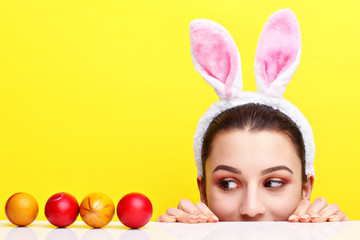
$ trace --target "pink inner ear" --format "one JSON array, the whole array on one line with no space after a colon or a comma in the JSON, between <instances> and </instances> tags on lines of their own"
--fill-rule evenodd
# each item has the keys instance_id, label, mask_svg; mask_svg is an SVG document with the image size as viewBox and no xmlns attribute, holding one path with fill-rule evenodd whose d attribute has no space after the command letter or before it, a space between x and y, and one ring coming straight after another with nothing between
<instances>
[{"instance_id":1,"label":"pink inner ear","mask_svg":"<svg viewBox=\"0 0 360 240\"><path fill-rule=\"evenodd\" d=\"M206 31L206 29L199 29L197 32L197 37L198 41L192 43L192 46L195 57L198 62L207 74L219 80L225 84L228 75L230 71L230 58L226 50L226 46L221 37L217 34L210 32Z\"/></svg>"},{"instance_id":2,"label":"pink inner ear","mask_svg":"<svg viewBox=\"0 0 360 240\"><path fill-rule=\"evenodd\" d=\"M208 25L203 28L198 28L194 27L191 36L191 43L194 57L203 70L210 76L222 82L225 86L226 95L231 97L231 90L236 74L236 69L238 65L237 48L230 35L222 28L212 25Z\"/></svg>"},{"instance_id":3,"label":"pink inner ear","mask_svg":"<svg viewBox=\"0 0 360 240\"><path fill-rule=\"evenodd\" d=\"M260 72L258 73L263 80L266 86L269 87L274 80L290 66L295 62L299 49L301 43L300 32L295 15L291 11L290 15L288 11L281 11L271 17L265 25L260 37L257 49L256 59Z\"/></svg>"}]
</instances>

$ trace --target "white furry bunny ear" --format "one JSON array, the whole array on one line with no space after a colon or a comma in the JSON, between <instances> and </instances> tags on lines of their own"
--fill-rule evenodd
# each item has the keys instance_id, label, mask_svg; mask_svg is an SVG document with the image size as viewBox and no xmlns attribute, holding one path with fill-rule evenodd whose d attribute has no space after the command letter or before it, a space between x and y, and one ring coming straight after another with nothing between
<instances>
[{"instance_id":1,"label":"white furry bunny ear","mask_svg":"<svg viewBox=\"0 0 360 240\"><path fill-rule=\"evenodd\" d=\"M227 99L239 95L242 91L241 65L239 52L235 43L228 31L218 23L204 19L199 19L191 21L190 27L191 54L194 66L198 72L214 89L220 99Z\"/></svg>"},{"instance_id":2,"label":"white furry bunny ear","mask_svg":"<svg viewBox=\"0 0 360 240\"><path fill-rule=\"evenodd\" d=\"M255 74L258 91L266 95L276 97L282 97L285 91L286 86L290 81L293 75L296 70L300 60L301 46L301 38L299 25L295 15L290 9L284 9L273 13L265 24L258 43L255 59Z\"/></svg>"}]
</instances>

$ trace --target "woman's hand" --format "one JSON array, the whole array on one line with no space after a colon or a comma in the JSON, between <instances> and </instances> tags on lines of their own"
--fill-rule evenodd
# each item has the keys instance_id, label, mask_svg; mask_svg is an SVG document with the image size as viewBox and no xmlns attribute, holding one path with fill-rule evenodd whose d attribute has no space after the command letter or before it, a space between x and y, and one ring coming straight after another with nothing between
<instances>
[{"instance_id":1,"label":"woman's hand","mask_svg":"<svg viewBox=\"0 0 360 240\"><path fill-rule=\"evenodd\" d=\"M178 208L169 208L166 213L160 216L157 220L159 222L166 222L170 223L174 222L189 223L195 223L218 222L219 220L211 210L203 203L199 202L194 205L190 200L186 199L182 199L179 203Z\"/></svg>"},{"instance_id":2,"label":"woman's hand","mask_svg":"<svg viewBox=\"0 0 360 240\"><path fill-rule=\"evenodd\" d=\"M303 199L299 204L295 212L288 218L289 222L302 222L307 223L312 222L316 223L330 221L328 222L348 221L350 220L346 214L342 212L337 204L330 204L329 206L324 198L318 198L311 204L309 200Z\"/></svg>"}]
</instances>

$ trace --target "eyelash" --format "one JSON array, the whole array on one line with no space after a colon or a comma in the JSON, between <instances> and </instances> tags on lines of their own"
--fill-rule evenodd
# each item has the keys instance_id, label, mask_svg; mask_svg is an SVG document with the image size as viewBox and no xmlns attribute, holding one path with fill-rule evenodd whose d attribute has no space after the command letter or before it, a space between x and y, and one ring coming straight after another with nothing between
<instances>
[{"instance_id":1,"label":"eyelash","mask_svg":"<svg viewBox=\"0 0 360 240\"><path fill-rule=\"evenodd\" d=\"M233 191L238 188L239 188L239 184L232 180L220 180L218 184L220 188L224 191L228 192L229 191ZM229 188L229 184L231 183L234 183L236 186L232 188ZM227 184L227 187L224 185Z\"/></svg>"},{"instance_id":2,"label":"eyelash","mask_svg":"<svg viewBox=\"0 0 360 240\"><path fill-rule=\"evenodd\" d=\"M270 181L266 181L264 184L264 187L269 189L272 190L277 190L283 187L284 187L284 186L286 183L280 180L268 180ZM271 187L272 183L279 184L281 185L279 186ZM269 185L271 186L266 186Z\"/></svg>"}]
</instances>

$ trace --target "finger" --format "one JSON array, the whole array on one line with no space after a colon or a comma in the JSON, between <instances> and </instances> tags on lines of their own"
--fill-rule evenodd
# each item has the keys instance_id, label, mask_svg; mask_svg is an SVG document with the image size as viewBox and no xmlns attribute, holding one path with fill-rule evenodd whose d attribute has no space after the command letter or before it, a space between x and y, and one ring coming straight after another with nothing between
<instances>
[{"instance_id":1,"label":"finger","mask_svg":"<svg viewBox=\"0 0 360 240\"><path fill-rule=\"evenodd\" d=\"M207 218L207 222L219 222L219 218L209 209L207 205L201 202L199 202L195 204L195 206L202 214L203 215Z\"/></svg>"},{"instance_id":2,"label":"finger","mask_svg":"<svg viewBox=\"0 0 360 240\"><path fill-rule=\"evenodd\" d=\"M336 204L331 204L327 206L318 214L312 215L311 218L311 222L323 222L327 221L329 217L333 215L339 211L340 211L340 207Z\"/></svg>"},{"instance_id":3,"label":"finger","mask_svg":"<svg viewBox=\"0 0 360 240\"><path fill-rule=\"evenodd\" d=\"M316 215L320 212L327 206L327 202L326 202L325 198L318 198L314 200L314 201L306 212L307 213L303 214L300 218L300 221L303 222L307 223L311 221L311 217L314 215Z\"/></svg>"},{"instance_id":4,"label":"finger","mask_svg":"<svg viewBox=\"0 0 360 240\"><path fill-rule=\"evenodd\" d=\"M155 221L159 222L163 222L170 223L176 222L177 220L175 216L171 216L167 214L163 214Z\"/></svg>"},{"instance_id":5,"label":"finger","mask_svg":"<svg viewBox=\"0 0 360 240\"><path fill-rule=\"evenodd\" d=\"M194 215L200 215L201 213L198 209L190 200L186 199L181 199L179 203L178 208L179 209L187 213Z\"/></svg>"},{"instance_id":6,"label":"finger","mask_svg":"<svg viewBox=\"0 0 360 240\"><path fill-rule=\"evenodd\" d=\"M344 213L340 211L337 212L328 218L328 221L331 222L345 221L349 221L350 220L348 216Z\"/></svg>"},{"instance_id":7,"label":"finger","mask_svg":"<svg viewBox=\"0 0 360 240\"><path fill-rule=\"evenodd\" d=\"M300 221L300 217L308 210L311 205L310 201L306 199L303 199L299 204L297 208L294 213L290 216L288 220L291 222L298 222Z\"/></svg>"},{"instance_id":8,"label":"finger","mask_svg":"<svg viewBox=\"0 0 360 240\"><path fill-rule=\"evenodd\" d=\"M179 203L178 208L179 209L183 211L192 215L195 215L199 217L198 221L199 223L203 223L207 222L208 218L201 213L201 212L190 200L186 199L181 199Z\"/></svg>"},{"instance_id":9,"label":"finger","mask_svg":"<svg viewBox=\"0 0 360 240\"><path fill-rule=\"evenodd\" d=\"M167 214L171 216L177 217L176 218L178 222L187 223L198 223L199 219L199 216L195 215L192 215L185 212L179 209L175 208L169 208L166 213Z\"/></svg>"}]
</instances>

